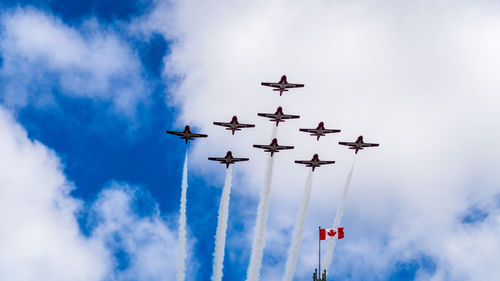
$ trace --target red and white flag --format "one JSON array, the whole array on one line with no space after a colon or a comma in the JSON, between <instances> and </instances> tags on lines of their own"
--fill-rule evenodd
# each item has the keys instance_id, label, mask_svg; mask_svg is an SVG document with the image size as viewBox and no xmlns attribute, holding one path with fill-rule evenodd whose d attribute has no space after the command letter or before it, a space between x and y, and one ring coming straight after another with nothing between
<instances>
[{"instance_id":1,"label":"red and white flag","mask_svg":"<svg viewBox=\"0 0 500 281\"><path fill-rule=\"evenodd\" d=\"M344 228L342 227L338 227L340 228L321 229L320 230L320 240L326 240L333 239L336 237L337 239L341 239L344 238Z\"/></svg>"}]
</instances>

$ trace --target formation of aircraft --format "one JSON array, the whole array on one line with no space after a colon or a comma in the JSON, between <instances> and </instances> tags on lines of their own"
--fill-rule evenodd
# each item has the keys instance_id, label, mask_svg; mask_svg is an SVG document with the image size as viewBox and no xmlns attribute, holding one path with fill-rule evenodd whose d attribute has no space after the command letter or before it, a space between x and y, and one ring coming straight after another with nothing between
<instances>
[{"instance_id":1,"label":"formation of aircraft","mask_svg":"<svg viewBox=\"0 0 500 281\"><path fill-rule=\"evenodd\" d=\"M247 161L250 159L248 158L236 158L232 156L232 152L230 151L228 151L225 156L225 157L220 158L214 157L209 157L208 160L217 161L222 164L226 164L226 168L229 168L229 165L236 163L236 162Z\"/></svg>"},{"instance_id":2,"label":"formation of aircraft","mask_svg":"<svg viewBox=\"0 0 500 281\"><path fill-rule=\"evenodd\" d=\"M334 133L338 133L342 131L338 129L326 129L324 126L324 122L319 122L318 126L314 129L308 129L302 128L298 131L310 133L311 136L316 136L318 141L320 141L319 140L321 136L325 136L325 134Z\"/></svg>"},{"instance_id":3,"label":"formation of aircraft","mask_svg":"<svg viewBox=\"0 0 500 281\"><path fill-rule=\"evenodd\" d=\"M314 171L316 167L320 167L322 165L333 164L336 162L334 161L325 161L319 160L319 158L318 154L314 154L312 159L310 160L296 160L295 163L300 164L305 164L307 168L308 167L312 167L312 171Z\"/></svg>"},{"instance_id":4,"label":"formation of aircraft","mask_svg":"<svg viewBox=\"0 0 500 281\"><path fill-rule=\"evenodd\" d=\"M243 128L248 128L255 127L255 125L253 124L247 124L239 123L237 117L238 116L233 116L230 122L227 123L223 122L213 122L213 124L219 126L226 127L226 130L230 130L232 131L232 135L234 135L235 131L239 131Z\"/></svg>"},{"instance_id":5,"label":"formation of aircraft","mask_svg":"<svg viewBox=\"0 0 500 281\"><path fill-rule=\"evenodd\" d=\"M300 84L288 83L286 75L283 75L279 82L261 82L262 86L272 87L274 91L279 91L280 96L291 88L297 88L304 87L304 84ZM279 123L289 119L299 119L300 115L294 115L284 114L281 106L279 106L275 113L258 113L257 115L261 117L269 118L271 122L275 122L277 127ZM320 137L328 134L341 132L341 129L326 129L323 122L319 122L316 128L300 128L299 131L308 133L319 141ZM238 122L237 116L233 116L230 122L213 122L214 125L221 126L232 132L232 135L244 128L256 127L254 124L246 124ZM378 147L379 143L364 143L363 136L359 136L355 142L338 142L339 145L348 146L349 149L355 150L355 154L367 147ZM294 149L294 146L286 146L278 144L277 138L274 138L269 145L260 145L254 144L253 147L262 149L266 152L270 152L270 156L273 157L274 153L283 150ZM324 160L320 160L318 154L314 154L311 160L295 160L294 162L312 168L313 173L318 166L333 164L337 161ZM215 161L225 165L227 170L230 165L235 163L249 160L249 158L237 158L233 156L231 151L228 151L224 157L208 157L208 160ZM169 134L177 135L188 144L188 141L197 138L208 137L204 134L192 133L189 126L186 125L184 131L165 131ZM320 241L336 237L341 240L344 237L343 228L331 229L320 229ZM318 280L318 274L322 271L319 266L319 270L315 270L313 277L313 281L326 281L326 269Z\"/></svg>"},{"instance_id":6,"label":"formation of aircraft","mask_svg":"<svg viewBox=\"0 0 500 281\"><path fill-rule=\"evenodd\" d=\"M349 149L353 149L355 150L355 154L357 154L359 150L362 150L367 147L376 147L380 145L376 143L365 143L363 140L363 136L359 136L355 142L339 142L339 145L344 145L349 147Z\"/></svg>"},{"instance_id":7,"label":"formation of aircraft","mask_svg":"<svg viewBox=\"0 0 500 281\"><path fill-rule=\"evenodd\" d=\"M280 95L281 96L283 92L289 91L287 90L290 88L297 88L304 87L304 84L299 84L289 83L288 84L286 75L283 75L280 80L279 82L261 82L262 87L263 86L266 86L274 88L273 91L279 91Z\"/></svg>"},{"instance_id":8,"label":"formation of aircraft","mask_svg":"<svg viewBox=\"0 0 500 281\"><path fill-rule=\"evenodd\" d=\"M276 122L276 126L278 126L280 122L285 122L285 120L290 119L297 119L301 117L298 115L294 115L284 114L281 106L279 106L276 111L275 113L258 113L257 115L261 117L271 118L270 119L271 122Z\"/></svg>"},{"instance_id":9,"label":"formation of aircraft","mask_svg":"<svg viewBox=\"0 0 500 281\"><path fill-rule=\"evenodd\" d=\"M205 134L192 133L189 125L186 125L184 131L176 132L178 131L171 131L167 130L166 133L176 135L185 140L186 145L187 144L189 140L193 140L196 138L205 138L209 136Z\"/></svg>"},{"instance_id":10,"label":"formation of aircraft","mask_svg":"<svg viewBox=\"0 0 500 281\"><path fill-rule=\"evenodd\" d=\"M281 96L283 92L287 91L291 88L297 88L304 87L304 84L300 84L288 83L286 75L283 75L279 82L262 82L261 85L274 88L273 91L279 91ZM300 119L299 115L284 114L281 106L278 107L275 113L258 113L257 115L261 117L269 118L271 122L275 122L276 126L288 119ZM324 122L319 122L316 128L300 128L299 131L308 133L319 141L320 137L328 134L341 132L341 129L329 129L325 128ZM233 116L230 122L212 122L215 125L224 127L234 135L236 131L240 131L244 128L251 128L256 126L252 124L239 123L237 116ZM186 144L191 140L198 138L206 138L207 134L192 133L188 124L183 131L165 131L169 134L172 134L184 139ZM270 152L270 156L273 157L274 153L284 150L294 149L294 146L289 146L279 145L275 137L269 145L260 145L254 144L253 147L262 149L266 152ZM363 136L359 136L355 142L339 142L339 145L343 145L347 146L351 149L355 150L355 154L367 147L375 147L380 145L376 143L364 143ZM325 161L319 160L318 154L314 154L311 160L296 160L295 163L307 165L305 167L311 167L313 171L322 165L332 164L336 161ZM226 165L226 169L232 164L242 161L248 161L250 158L236 158L232 156L232 152L229 150L223 158L209 157L208 160L216 161Z\"/></svg>"},{"instance_id":11,"label":"formation of aircraft","mask_svg":"<svg viewBox=\"0 0 500 281\"><path fill-rule=\"evenodd\" d=\"M293 146L286 146L278 145L277 139L275 137L269 145L253 145L253 147L258 148L265 149L264 152L270 152L272 157L275 152L279 152L279 150L285 150L292 149L295 147Z\"/></svg>"}]
</instances>

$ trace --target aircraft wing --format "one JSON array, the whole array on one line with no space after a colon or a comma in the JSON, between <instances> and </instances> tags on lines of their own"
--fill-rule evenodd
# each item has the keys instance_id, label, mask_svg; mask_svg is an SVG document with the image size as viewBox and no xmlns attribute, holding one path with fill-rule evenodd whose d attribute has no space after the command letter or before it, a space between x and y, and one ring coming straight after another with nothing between
<instances>
[{"instance_id":1,"label":"aircraft wing","mask_svg":"<svg viewBox=\"0 0 500 281\"><path fill-rule=\"evenodd\" d=\"M285 88L295 88L304 87L304 84L297 84L289 83L285 85Z\"/></svg>"},{"instance_id":2,"label":"aircraft wing","mask_svg":"<svg viewBox=\"0 0 500 281\"><path fill-rule=\"evenodd\" d=\"M261 82L262 87L263 86L274 87L280 87L280 84L279 83L267 82Z\"/></svg>"},{"instance_id":3,"label":"aircraft wing","mask_svg":"<svg viewBox=\"0 0 500 281\"><path fill-rule=\"evenodd\" d=\"M356 146L356 143L354 142L339 142L339 145L352 146Z\"/></svg>"},{"instance_id":4,"label":"aircraft wing","mask_svg":"<svg viewBox=\"0 0 500 281\"><path fill-rule=\"evenodd\" d=\"M279 145L275 148L278 150L283 150L292 149L295 147L293 146L283 146Z\"/></svg>"},{"instance_id":5,"label":"aircraft wing","mask_svg":"<svg viewBox=\"0 0 500 281\"><path fill-rule=\"evenodd\" d=\"M322 131L324 132L323 133L327 134L328 133L337 133L342 131L338 129L326 129Z\"/></svg>"},{"instance_id":6,"label":"aircraft wing","mask_svg":"<svg viewBox=\"0 0 500 281\"><path fill-rule=\"evenodd\" d=\"M166 133L175 135L180 136L184 136L184 133L182 132L171 131L167 130Z\"/></svg>"},{"instance_id":7,"label":"aircraft wing","mask_svg":"<svg viewBox=\"0 0 500 281\"><path fill-rule=\"evenodd\" d=\"M244 124L240 123L236 126L239 128L246 128L255 127L255 125L253 124Z\"/></svg>"},{"instance_id":8,"label":"aircraft wing","mask_svg":"<svg viewBox=\"0 0 500 281\"><path fill-rule=\"evenodd\" d=\"M307 160L295 160L295 163L302 164L307 164L305 165L309 164L310 165L314 162Z\"/></svg>"},{"instance_id":9,"label":"aircraft wing","mask_svg":"<svg viewBox=\"0 0 500 281\"><path fill-rule=\"evenodd\" d=\"M189 136L190 137L196 137L194 138L199 137L208 137L208 135L204 134L191 133Z\"/></svg>"},{"instance_id":10,"label":"aircraft wing","mask_svg":"<svg viewBox=\"0 0 500 281\"><path fill-rule=\"evenodd\" d=\"M230 127L231 125L231 123L219 122L213 122L214 125L222 126L226 127Z\"/></svg>"},{"instance_id":11,"label":"aircraft wing","mask_svg":"<svg viewBox=\"0 0 500 281\"><path fill-rule=\"evenodd\" d=\"M272 113L258 113L258 116L269 118L276 118L276 114Z\"/></svg>"},{"instance_id":12,"label":"aircraft wing","mask_svg":"<svg viewBox=\"0 0 500 281\"><path fill-rule=\"evenodd\" d=\"M281 119L297 119L301 117L297 115L289 115L286 114L282 115Z\"/></svg>"},{"instance_id":13,"label":"aircraft wing","mask_svg":"<svg viewBox=\"0 0 500 281\"><path fill-rule=\"evenodd\" d=\"M253 147L257 148L266 149L270 149L272 148L271 145L253 145Z\"/></svg>"},{"instance_id":14,"label":"aircraft wing","mask_svg":"<svg viewBox=\"0 0 500 281\"><path fill-rule=\"evenodd\" d=\"M333 164L336 162L334 161L319 161L318 163L318 167L320 165Z\"/></svg>"},{"instance_id":15,"label":"aircraft wing","mask_svg":"<svg viewBox=\"0 0 500 281\"><path fill-rule=\"evenodd\" d=\"M379 144L371 143L364 143L360 146L365 147L375 147L379 146Z\"/></svg>"},{"instance_id":16,"label":"aircraft wing","mask_svg":"<svg viewBox=\"0 0 500 281\"><path fill-rule=\"evenodd\" d=\"M298 130L302 132L313 133L318 133L318 130L316 129L305 129L302 128Z\"/></svg>"},{"instance_id":17,"label":"aircraft wing","mask_svg":"<svg viewBox=\"0 0 500 281\"><path fill-rule=\"evenodd\" d=\"M226 158L209 157L208 160L217 161L221 162L221 163L226 161Z\"/></svg>"},{"instance_id":18,"label":"aircraft wing","mask_svg":"<svg viewBox=\"0 0 500 281\"><path fill-rule=\"evenodd\" d=\"M333 133L337 133L342 131L338 129L324 129L323 132L323 134ZM319 130L317 129L299 129L299 131L310 133L314 133L318 134L319 132Z\"/></svg>"},{"instance_id":19,"label":"aircraft wing","mask_svg":"<svg viewBox=\"0 0 500 281\"><path fill-rule=\"evenodd\" d=\"M231 162L232 160L233 164L234 162L247 161L250 159L248 158L232 158Z\"/></svg>"}]
</instances>

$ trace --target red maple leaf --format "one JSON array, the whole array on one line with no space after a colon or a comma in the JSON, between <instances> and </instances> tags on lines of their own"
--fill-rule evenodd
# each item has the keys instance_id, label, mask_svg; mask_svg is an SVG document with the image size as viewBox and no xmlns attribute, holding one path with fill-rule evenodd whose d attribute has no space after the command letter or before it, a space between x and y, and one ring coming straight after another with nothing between
<instances>
[{"instance_id":1,"label":"red maple leaf","mask_svg":"<svg viewBox=\"0 0 500 281\"><path fill-rule=\"evenodd\" d=\"M333 236L331 237L335 236L336 232L332 229L327 233L329 236Z\"/></svg>"}]
</instances>

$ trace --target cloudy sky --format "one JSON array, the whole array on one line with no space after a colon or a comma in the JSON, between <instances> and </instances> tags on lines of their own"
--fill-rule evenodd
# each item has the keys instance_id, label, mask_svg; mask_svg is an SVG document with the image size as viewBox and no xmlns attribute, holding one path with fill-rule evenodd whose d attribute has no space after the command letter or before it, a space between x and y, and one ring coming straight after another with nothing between
<instances>
[{"instance_id":1,"label":"cloudy sky","mask_svg":"<svg viewBox=\"0 0 500 281\"><path fill-rule=\"evenodd\" d=\"M44 1L0 1L0 281L49 280L116 281L177 280L178 223L185 144L164 130L181 130L186 124L210 137L189 144L187 207L187 241L186 280L210 280L219 203L226 174L224 166L205 160L210 156L223 156L227 150L251 160L234 166L223 274L223 280L245 280L250 257L259 195L264 186L267 155L250 145L270 143L273 124L257 116L257 112L274 112L277 106L302 118L281 124L276 132L280 143L297 147L275 155L265 247L260 280L282 280L308 170L292 161L311 158L314 153L337 163L319 168L313 174L312 191L294 280L309 280L317 263L317 226L332 226L349 171L355 163L342 221L346 238L337 242L327 280L494 280L500 276L500 147L495 143L499 139L500 101L500 3L496 1L205 1L71 1L50 0ZM282 95L260 86L260 81L276 81L285 73L290 81L306 85ZM236 114L241 121L256 124L255 128L232 134L211 124L215 121L228 121ZM297 128L314 127L320 121L342 132L317 141ZM355 153L337 145L338 141L353 141L359 134L381 147Z\"/></svg>"}]
</instances>

